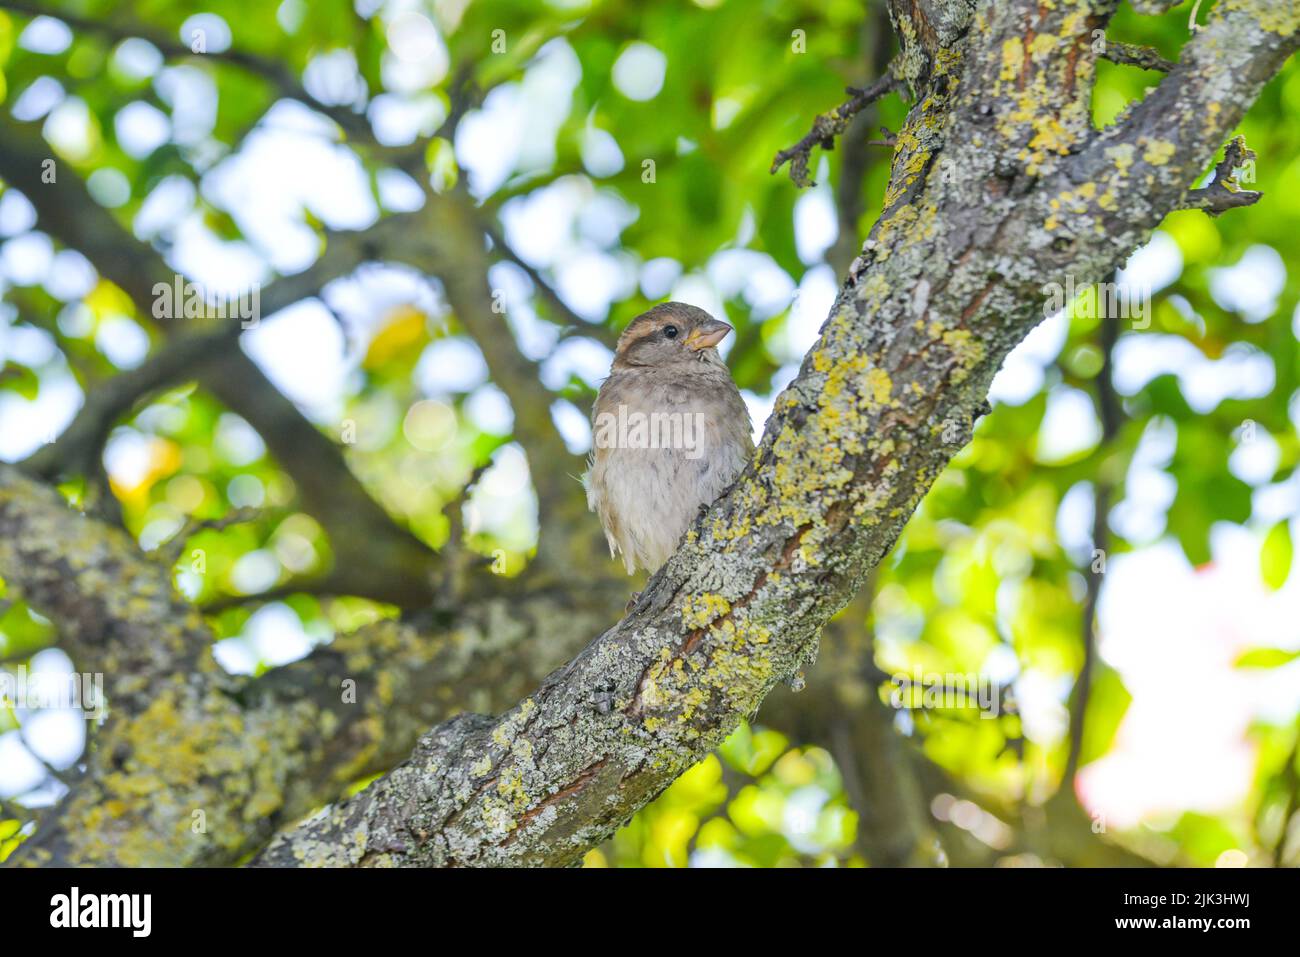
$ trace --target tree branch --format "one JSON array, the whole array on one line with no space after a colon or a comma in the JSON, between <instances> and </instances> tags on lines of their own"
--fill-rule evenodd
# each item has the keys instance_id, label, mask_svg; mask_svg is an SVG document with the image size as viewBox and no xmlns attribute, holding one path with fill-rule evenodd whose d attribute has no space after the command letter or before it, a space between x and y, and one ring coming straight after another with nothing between
<instances>
[{"instance_id":1,"label":"tree branch","mask_svg":"<svg viewBox=\"0 0 1300 957\"><path fill-rule=\"evenodd\" d=\"M790 163L790 177L796 186L803 187L815 185L809 177L808 168L812 150L818 146L827 151L834 149L834 139L847 130L851 121L858 113L896 88L901 84L901 80L894 72L895 66L891 63L884 74L863 90L848 90L853 94L852 98L834 109L815 118L810 131L794 145L778 152L773 161L770 172L774 174L786 163Z\"/></svg>"},{"instance_id":2,"label":"tree branch","mask_svg":"<svg viewBox=\"0 0 1300 957\"><path fill-rule=\"evenodd\" d=\"M174 338L134 369L127 370L101 382L87 394L85 403L72 422L53 443L42 447L21 463L20 467L29 474L51 482L64 474L94 475L99 466L102 449L113 426L141 399L190 379L208 356L213 346L212 336L182 334Z\"/></svg>"},{"instance_id":3,"label":"tree branch","mask_svg":"<svg viewBox=\"0 0 1300 957\"><path fill-rule=\"evenodd\" d=\"M1300 45L1300 11L1279 12L1272 3L1243 1L1230 7L1215 7L1207 24L1184 46L1178 65L1121 123L1106 129L1075 158L1079 174L1097 180L1103 195L1126 196L1131 214L1127 217L1111 216L1105 225L1119 229L1111 244L1128 245L1133 235L1143 235L1158 223L1168 208L1185 208L1184 196L1191 180L1203 171L1242 116L1241 103L1253 103L1265 83ZM1173 192L1172 204L1164 201Z\"/></svg>"},{"instance_id":4,"label":"tree branch","mask_svg":"<svg viewBox=\"0 0 1300 957\"><path fill-rule=\"evenodd\" d=\"M1168 73L1173 70L1176 64L1164 57L1155 49L1148 47L1107 39L1101 54L1102 58L1118 65L1128 65L1150 70Z\"/></svg>"},{"instance_id":5,"label":"tree branch","mask_svg":"<svg viewBox=\"0 0 1300 957\"><path fill-rule=\"evenodd\" d=\"M256 859L264 864L568 864L576 860L758 709L770 689L809 663L820 630L890 547L915 506L958 447L944 424L969 425L1003 356L1041 319L1041 278L1066 272L1085 284L1109 274L1178 200L1224 136L1295 44L1296 22L1263 28L1263 5L1237 4L1194 37L1174 74L1134 112L1217 102L1212 123L1203 109L1184 125L1156 111L1095 138L1087 124L1088 35L1105 15L1070 20L1073 10L1014 3L980 8L989 21L913 75L925 86L902 134L884 210L794 383L779 399L754 463L691 529L677 554L652 579L636 609L498 719L464 714L424 735L405 763L352 798L284 832ZM389 622L359 648L336 645L342 664L311 656L325 676L280 669L284 698L226 687L204 655L191 676L177 671L135 697L138 715L112 717L85 783L59 808L59 826L43 830L14 855L28 862L194 863L235 859L271 828L310 807L312 769L328 768L336 787L387 755L385 680L367 698L378 711L353 713L344 734L320 703L338 681L382 661L391 682L421 670ZM134 640L135 608L93 594L119 556L101 534L79 530L40 546L0 541L0 573L21 592L55 606L89 648ZM520 632L509 599L477 603L493 641L467 641L450 612L446 653L456 660L469 648L511 670L508 654L493 659L494 641ZM175 660L205 635L179 636L161 600L138 625L156 632L152 647ZM1023 41L1027 23L1060 48L1002 79L1009 41ZM16 505L21 480L0 484L0 532L42 533ZM85 561L72 590L48 569L24 572L26 562ZM573 635L567 599L540 627ZM218 824L196 840L189 824L196 809ZM577 623L579 642L597 630L598 613ZM482 273L475 273L465 301L481 296ZM132 585L158 596L158 583L132 577ZM130 812L118 821L105 812L121 803ZM466 707L496 709L488 694ZM1178 75L1182 92L1161 92ZM263 713L265 699L286 702ZM938 0L911 0L919 11Z\"/></svg>"},{"instance_id":6,"label":"tree branch","mask_svg":"<svg viewBox=\"0 0 1300 957\"><path fill-rule=\"evenodd\" d=\"M539 271L520 256L505 239L504 232L486 218L482 224L485 233L491 240L499 256L522 270L532 283L536 292L564 327L563 334L574 334L590 336L612 346L616 337L603 325L585 321L575 313Z\"/></svg>"},{"instance_id":7,"label":"tree branch","mask_svg":"<svg viewBox=\"0 0 1300 957\"><path fill-rule=\"evenodd\" d=\"M1087 713L1096 661L1097 621L1096 615L1105 565L1098 569L1095 564L1099 558L1103 563L1109 560L1110 543L1109 513L1116 486L1106 457L1114 445L1123 421L1123 412L1113 382L1114 348L1118 338L1118 318L1107 316L1100 321L1102 364L1096 378L1097 401L1102 433L1097 453L1099 464L1094 486L1092 543L1093 553L1084 572L1087 587L1082 616L1081 640L1083 659L1070 699L1070 738L1061 789L1072 789L1080 766Z\"/></svg>"},{"instance_id":8,"label":"tree branch","mask_svg":"<svg viewBox=\"0 0 1300 957\"><path fill-rule=\"evenodd\" d=\"M1254 205L1263 196L1262 192L1241 189L1236 178L1236 170L1253 162L1255 158L1255 152L1247 148L1243 136L1237 136L1225 147L1224 158L1215 168L1213 181L1205 187L1190 190L1178 205L1178 209L1201 209L1211 216L1217 216L1230 209Z\"/></svg>"},{"instance_id":9,"label":"tree branch","mask_svg":"<svg viewBox=\"0 0 1300 957\"><path fill-rule=\"evenodd\" d=\"M423 263L408 259L410 263L432 271L440 280L457 320L482 351L492 379L509 399L515 416L515 432L527 455L531 477L538 496L540 532L537 558L554 569L575 568L572 557L589 555L597 536L596 523L587 521L585 497L577 477L586 466L582 459L569 452L552 418L551 407L558 399L541 383L539 366L522 354L501 312L494 310L495 300L488 281L489 258L482 220L467 194L457 191L443 195L428 193L429 216L434 226L430 233L431 248ZM573 535L573 529L591 528L591 536Z\"/></svg>"},{"instance_id":10,"label":"tree branch","mask_svg":"<svg viewBox=\"0 0 1300 957\"><path fill-rule=\"evenodd\" d=\"M60 644L74 660L93 661L105 677L105 691L116 709L127 711L146 708L159 684L175 673L191 670L211 644L210 633L196 610L173 593L165 570L142 557L128 533L71 512L56 490L21 475L11 467L0 465L0 573L12 597L18 597L59 623Z\"/></svg>"},{"instance_id":11,"label":"tree branch","mask_svg":"<svg viewBox=\"0 0 1300 957\"><path fill-rule=\"evenodd\" d=\"M134 37L145 39L158 49L167 59L199 59L228 64L267 80L284 96L299 102L333 120L347 135L367 141L373 140L373 133L364 117L346 108L323 103L311 95L286 64L246 51L233 48L218 52L196 52L189 46L176 40L173 35L124 17L117 11L112 21L83 16L48 5L20 0L0 0L0 8L31 16L47 16L61 20L78 32L99 35L113 41Z\"/></svg>"},{"instance_id":12,"label":"tree branch","mask_svg":"<svg viewBox=\"0 0 1300 957\"><path fill-rule=\"evenodd\" d=\"M86 759L88 768L63 801L47 814L38 833L15 852L11 863L116 866L230 865L265 842L275 830L336 796L355 779L387 769L408 753L423 730L463 709L501 709L534 686L550 669L573 653L626 597L621 587L596 583L562 592L533 587L532 581L479 575L440 611L403 623L385 620L340 637L301 660L252 679L227 676L210 656L214 637L196 610L172 590L168 566L141 555L129 534L71 511L55 491L0 465L0 572L12 598L21 598L57 623L61 647L83 671L102 672L111 711ZM203 810L204 831L191 829L195 810Z\"/></svg>"},{"instance_id":13,"label":"tree branch","mask_svg":"<svg viewBox=\"0 0 1300 957\"><path fill-rule=\"evenodd\" d=\"M1115 193L1114 218L1132 217L1121 242L1090 229L1097 212L1090 203L1061 203L1087 180L1069 144L1089 142L1087 38L1107 12L1074 18L1071 10L1018 3L983 7L989 30L971 33L969 47L936 56L908 128L937 123L952 174L937 177L896 163L890 193L913 190L910 204L889 203L865 254L856 261L816 344L776 407L755 460L689 532L677 553L652 579L634 611L497 720L468 714L431 731L404 764L356 796L283 833L256 859L259 864L560 865L574 862L756 710L770 689L808 663L820 628L847 600L865 572L879 561L934 478L962 443L942 442L940 423L969 424L1005 354L1042 318L1041 276L1066 272L1092 283L1116 268L1175 203L1204 157L1179 120L1148 112L1146 130L1173 127L1179 141L1153 152L1167 167L1140 196ZM1234 125L1294 41L1263 32L1250 5L1216 19L1190 43L1183 86L1203 92L1213 86L1220 103L1215 125ZM1025 23L1056 38L1057 56L1023 59L1019 76L1002 79L1008 42L1024 40ZM1205 51L1226 19L1229 31L1250 27L1258 47L1212 62ZM1040 92L1034 111L998 128L1024 86ZM1059 141L1024 138L1021 126L1053 130ZM1092 197L1111 184L1104 169L1095 169Z\"/></svg>"},{"instance_id":14,"label":"tree branch","mask_svg":"<svg viewBox=\"0 0 1300 957\"><path fill-rule=\"evenodd\" d=\"M864 109L855 116L845 135L838 179L835 188L835 201L838 224L838 233L835 244L827 251L827 261L839 276L845 275L861 248L859 221L864 213L863 183L871 162L867 147L873 144L867 138L867 131L879 110ZM864 19L860 34L863 74L874 77L889 59L893 36L886 9L878 6L873 15Z\"/></svg>"},{"instance_id":15,"label":"tree branch","mask_svg":"<svg viewBox=\"0 0 1300 957\"><path fill-rule=\"evenodd\" d=\"M177 348L189 356L206 349L206 358L193 372L201 383L261 434L280 466L294 478L306 510L317 518L330 536L338 566L348 569L351 593L410 607L427 603L434 595L430 579L436 557L433 551L400 526L379 506L349 470L339 448L306 419L291 401L281 394L237 344L241 323L233 318L213 331L212 320L164 319L157 327L175 340L188 333L202 338ZM0 151L0 175L34 204L42 227L67 246L81 251L100 273L126 293L145 322L152 318L157 283L171 287L178 277L158 253L125 230L110 213L91 199L83 182L65 167L58 168L54 183L45 183L41 176L47 148L35 129L0 119L6 147ZM410 219L385 219L364 234L331 234L351 238L326 252L312 269L269 285L261 307L268 315L318 290L321 284L355 266L357 248L372 252L409 235ZM102 436L102 414L99 409L59 451L74 450L81 461L87 458L86 442ZM107 410L135 400L126 393L131 387L149 384L149 374L179 371L164 365L127 381L103 404ZM36 462L42 475L60 466L53 454Z\"/></svg>"}]
</instances>

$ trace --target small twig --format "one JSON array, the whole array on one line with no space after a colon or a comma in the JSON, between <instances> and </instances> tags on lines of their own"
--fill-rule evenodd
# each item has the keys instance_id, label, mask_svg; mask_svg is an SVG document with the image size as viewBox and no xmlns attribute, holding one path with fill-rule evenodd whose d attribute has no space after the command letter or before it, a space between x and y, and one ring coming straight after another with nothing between
<instances>
[{"instance_id":1,"label":"small twig","mask_svg":"<svg viewBox=\"0 0 1300 957\"><path fill-rule=\"evenodd\" d=\"M149 553L153 557L164 562L169 566L174 565L179 559L187 542L200 531L209 530L219 531L234 525L252 522L267 516L265 510L248 507L235 509L220 518L210 519L191 519L171 538L159 545Z\"/></svg>"},{"instance_id":2,"label":"small twig","mask_svg":"<svg viewBox=\"0 0 1300 957\"><path fill-rule=\"evenodd\" d=\"M496 226L490 218L484 218L481 224L500 258L511 263L524 272L533 285L535 293L547 303L554 317L562 326L561 339L574 335L581 335L599 339L612 347L615 338L605 326L585 321L577 315L539 271L520 256L507 241L503 231Z\"/></svg>"},{"instance_id":3,"label":"small twig","mask_svg":"<svg viewBox=\"0 0 1300 957\"><path fill-rule=\"evenodd\" d=\"M461 121L467 112L481 104L485 92L474 83L474 76L478 61L466 57L457 68L448 87L449 93L449 109L446 118L432 136L453 139Z\"/></svg>"},{"instance_id":4,"label":"small twig","mask_svg":"<svg viewBox=\"0 0 1300 957\"><path fill-rule=\"evenodd\" d=\"M1097 612L1103 574L1090 568L1086 575L1086 596L1082 612L1081 635L1083 659L1069 702L1070 719L1068 751L1060 789L1072 786L1082 760L1085 726L1096 666ZM1096 377L1097 403L1103 430L1099 451L1103 455L1114 445L1123 424L1124 415L1113 380L1114 352L1119 333L1118 319L1110 317L1102 321L1099 331L1102 365ZM1104 561L1110 546L1109 513L1114 491L1113 482L1105 475L1104 462L1094 482L1094 510L1092 540L1094 554L1100 553Z\"/></svg>"},{"instance_id":5,"label":"small twig","mask_svg":"<svg viewBox=\"0 0 1300 957\"><path fill-rule=\"evenodd\" d=\"M445 601L451 601L455 595L463 594L467 574L476 566L487 564L490 560L465 548L464 507L482 476L493 463L489 460L478 465L458 494L444 505L442 511L447 518L450 526L448 539L439 551L445 567L438 586Z\"/></svg>"},{"instance_id":6,"label":"small twig","mask_svg":"<svg viewBox=\"0 0 1300 957\"><path fill-rule=\"evenodd\" d=\"M864 89L848 88L852 98L829 112L818 115L814 120L810 132L794 145L776 154L769 173L775 174L785 163L790 162L790 177L797 187L805 187L815 185L808 176L808 167L812 150L818 146L827 151L833 149L835 138L844 132L855 115L899 86L902 82L894 68L897 61L893 61L886 69L885 74Z\"/></svg>"},{"instance_id":7,"label":"small twig","mask_svg":"<svg viewBox=\"0 0 1300 957\"><path fill-rule=\"evenodd\" d=\"M427 164L429 145L438 138L453 140L456 130L466 113L480 105L484 94L474 83L473 76L476 61L466 60L458 68L449 84L449 111L442 123L428 136L417 137L412 143L394 146L383 146L372 138L359 144L366 156L377 162L389 164L407 174L416 182L427 197L432 191Z\"/></svg>"},{"instance_id":8,"label":"small twig","mask_svg":"<svg viewBox=\"0 0 1300 957\"><path fill-rule=\"evenodd\" d=\"M1246 147L1244 136L1239 135L1228 144L1224 152L1224 158L1215 168L1213 181L1205 187L1189 190L1181 202L1176 205L1175 209L1199 209L1211 216L1217 216L1230 209L1253 205L1263 196L1262 192L1241 189L1236 177L1236 170L1254 161L1256 153Z\"/></svg>"},{"instance_id":9,"label":"small twig","mask_svg":"<svg viewBox=\"0 0 1300 957\"><path fill-rule=\"evenodd\" d=\"M882 146L891 148L895 148L897 144L897 135L883 125L879 127L884 136L883 138L878 140L874 139L865 141L865 145L870 146Z\"/></svg>"},{"instance_id":10,"label":"small twig","mask_svg":"<svg viewBox=\"0 0 1300 957\"><path fill-rule=\"evenodd\" d=\"M75 763L67 768L61 769L57 768L35 751L30 745L26 736L25 732L20 732L24 744L30 753L42 766L48 777L58 782L67 788L71 788L82 775L84 769Z\"/></svg>"},{"instance_id":11,"label":"small twig","mask_svg":"<svg viewBox=\"0 0 1300 957\"><path fill-rule=\"evenodd\" d=\"M1101 57L1117 65L1128 65L1167 73L1173 70L1177 63L1164 57L1153 48L1107 39Z\"/></svg>"},{"instance_id":12,"label":"small twig","mask_svg":"<svg viewBox=\"0 0 1300 957\"><path fill-rule=\"evenodd\" d=\"M447 517L450 528L446 546L458 547L464 542L463 508L482 476L491 467L492 463L490 459L475 467L470 476L458 494L448 501L442 508L442 513Z\"/></svg>"},{"instance_id":13,"label":"small twig","mask_svg":"<svg viewBox=\"0 0 1300 957\"><path fill-rule=\"evenodd\" d=\"M484 214L495 216L499 214L501 208L510 201L548 187L567 177L586 175L585 170L580 164L558 164L544 173L522 173L512 177L510 182L485 199L480 208ZM658 168L663 171L663 164Z\"/></svg>"}]
</instances>

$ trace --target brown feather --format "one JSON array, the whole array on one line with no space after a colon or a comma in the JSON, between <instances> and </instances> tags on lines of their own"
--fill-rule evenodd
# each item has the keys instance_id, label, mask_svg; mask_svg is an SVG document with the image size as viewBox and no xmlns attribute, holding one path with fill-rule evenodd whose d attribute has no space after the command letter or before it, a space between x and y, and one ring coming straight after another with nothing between
<instances>
[{"instance_id":1,"label":"brown feather","mask_svg":"<svg viewBox=\"0 0 1300 957\"><path fill-rule=\"evenodd\" d=\"M621 552L629 574L638 566L654 571L670 556L702 505L708 505L735 479L754 452L747 408L715 347L695 348L685 340L696 330L711 331L715 339L729 328L695 307L680 303L664 303L635 318L619 339L610 377L602 384L593 411L594 448L586 480L589 505L603 525L612 553ZM621 424L637 420L653 422L644 437L658 446L637 443L635 434L622 434ZM609 441L611 421L620 421L620 431Z\"/></svg>"}]
</instances>

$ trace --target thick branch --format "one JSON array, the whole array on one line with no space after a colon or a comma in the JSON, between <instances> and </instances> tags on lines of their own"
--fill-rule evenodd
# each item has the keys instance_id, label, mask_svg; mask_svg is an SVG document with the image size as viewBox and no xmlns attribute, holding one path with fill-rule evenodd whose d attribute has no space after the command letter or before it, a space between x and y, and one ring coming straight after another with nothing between
<instances>
[{"instance_id":1,"label":"thick branch","mask_svg":"<svg viewBox=\"0 0 1300 957\"><path fill-rule=\"evenodd\" d=\"M11 467L0 465L0 573L10 598L20 598L58 623L61 646L77 661L92 661L105 678L105 691L115 708L127 710L146 707L158 683L174 673L192 671L212 641L199 613L173 593L165 570L143 558L126 532L71 512L56 490L21 475Z\"/></svg>"},{"instance_id":2,"label":"thick branch","mask_svg":"<svg viewBox=\"0 0 1300 957\"><path fill-rule=\"evenodd\" d=\"M105 380L87 395L85 403L72 422L54 442L43 447L20 464L26 473L48 480L53 480L64 474L93 475L99 466L100 455L111 428L141 399L192 378L212 350L215 342L211 336L183 334L173 339L139 366ZM226 338L223 331L218 338Z\"/></svg>"},{"instance_id":3,"label":"thick branch","mask_svg":"<svg viewBox=\"0 0 1300 957\"><path fill-rule=\"evenodd\" d=\"M201 383L263 435L269 449L297 484L305 509L315 515L330 536L338 564L353 572L351 593L408 606L419 606L433 597L429 578L435 558L430 549L398 525L369 495L348 468L338 447L310 423L238 346L239 319L226 319L224 327L211 328L212 320L163 320L158 327L171 337L200 334L211 346L205 361L194 372ZM37 209L41 226L66 245L81 251L105 278L122 288L145 320L153 316L156 283L172 287L177 275L150 246L136 239L90 197L83 182L66 167L58 167L52 184L41 179L48 148L33 128L0 120L6 147L0 151L0 176L24 193ZM358 248L378 247L407 232L404 221L383 221L366 234L353 235L337 249L330 249L312 269L269 285L261 304L268 315L317 290L325 282L357 264L353 255ZM121 404L130 385L148 384L145 375L125 385L110 405ZM81 428L102 438L99 422L91 421ZM40 474L48 474L58 464L42 460ZM85 441L78 435L68 441L73 447Z\"/></svg>"},{"instance_id":4,"label":"thick branch","mask_svg":"<svg viewBox=\"0 0 1300 957\"><path fill-rule=\"evenodd\" d=\"M87 758L87 769L65 800L45 815L40 831L17 851L12 862L86 866L231 864L266 841L275 830L336 796L355 779L387 769L409 752L422 730L464 709L501 709L530 689L554 666L578 650L601 620L624 603L623 589L600 585L564 591L533 590L529 582L480 575L449 610L404 623L382 621L340 638L299 661L251 680L222 673L211 657L212 635L197 611L172 590L168 567L144 558L126 533L72 512L54 490L0 466L0 571L9 599L21 598L57 623L60 644L81 671L103 672L110 712ZM192 829L195 810L203 810L205 831Z\"/></svg>"},{"instance_id":5,"label":"thick branch","mask_svg":"<svg viewBox=\"0 0 1300 957\"><path fill-rule=\"evenodd\" d=\"M1262 88L1300 44L1300 9L1292 5L1285 12L1270 2L1244 2L1215 6L1208 23L1186 44L1176 68L1119 124L1108 128L1076 158L1079 175L1097 181L1101 196L1125 196L1128 216L1111 216L1106 225L1120 230L1112 242L1127 246L1135 232L1142 235L1156 225L1169 208L1186 208L1185 192L1192 182L1204 170ZM1241 190L1243 200L1230 199L1232 161L1249 159L1242 143L1224 156L1222 188L1207 187L1217 198L1210 204L1213 209L1245 204L1253 194Z\"/></svg>"},{"instance_id":6,"label":"thick branch","mask_svg":"<svg viewBox=\"0 0 1300 957\"><path fill-rule=\"evenodd\" d=\"M1090 68L1085 39L1106 15L1009 3L979 10L992 14L987 32L971 31L972 49L935 57L932 80L951 92L946 73L963 70L957 93L916 107L912 118L957 111L943 147L955 164L950 176L928 176L928 163L896 169L890 193L912 192L909 203L890 202L793 385L779 398L755 461L688 534L678 552L649 583L636 610L500 719L466 715L425 735L408 762L349 800L281 835L257 860L264 864L438 865L567 864L602 839L756 710L770 689L809 661L820 629L892 543L914 507L960 444L1002 358L1043 317L1041 277L1068 273L1087 284L1118 267L1177 199L1204 159L1198 148L1155 152L1169 168L1141 198L1115 193L1115 217L1137 214L1123 245L1090 229L1099 183L1076 204L1081 170L1068 157L1070 142L1086 142ZM1264 67L1246 67L1231 56L1218 68L1193 54L1191 62L1222 95L1217 123L1235 124L1282 52L1253 24ZM1055 57L1029 57L1005 80L1007 41L1022 37L1027 15L1042 35L1054 29ZM1023 143L1021 124L1057 132L1058 142L1041 138L1018 156L999 153L998 143ZM1043 94L1024 120L996 125L1029 86ZM962 429L960 442L944 442L945 425ZM1214 23L1188 46L1213 40ZM1148 129L1177 122L1150 115Z\"/></svg>"}]
</instances>

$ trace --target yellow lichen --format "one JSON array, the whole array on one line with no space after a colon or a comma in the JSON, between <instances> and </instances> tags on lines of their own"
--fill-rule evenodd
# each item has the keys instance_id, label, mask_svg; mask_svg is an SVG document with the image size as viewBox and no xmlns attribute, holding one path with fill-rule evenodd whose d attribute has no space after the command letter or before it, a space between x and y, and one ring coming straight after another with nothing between
<instances>
[{"instance_id":1,"label":"yellow lichen","mask_svg":"<svg viewBox=\"0 0 1300 957\"><path fill-rule=\"evenodd\" d=\"M709 623L726 614L730 611L730 603L721 595L707 593L688 597L683 607L682 616L682 624L688 629L697 629L706 627Z\"/></svg>"},{"instance_id":2,"label":"yellow lichen","mask_svg":"<svg viewBox=\"0 0 1300 957\"><path fill-rule=\"evenodd\" d=\"M1147 143L1142 158L1147 163L1158 166L1165 165L1176 152L1176 145L1170 141L1162 140L1146 140L1145 138L1141 141Z\"/></svg>"},{"instance_id":3,"label":"yellow lichen","mask_svg":"<svg viewBox=\"0 0 1300 957\"><path fill-rule=\"evenodd\" d=\"M1022 68L1024 59L1024 48L1021 40L1014 38L1010 38L1004 41L1002 48L1002 67L1000 75L1000 79L1004 81L1014 80L1019 74Z\"/></svg>"},{"instance_id":4,"label":"yellow lichen","mask_svg":"<svg viewBox=\"0 0 1300 957\"><path fill-rule=\"evenodd\" d=\"M883 405L889 401L892 390L892 382L888 374L878 368L873 368L867 374L867 384L871 392L874 401Z\"/></svg>"},{"instance_id":5,"label":"yellow lichen","mask_svg":"<svg viewBox=\"0 0 1300 957\"><path fill-rule=\"evenodd\" d=\"M1124 176L1133 164L1135 150L1133 145L1128 142L1105 148L1105 154L1108 159L1112 160L1120 175Z\"/></svg>"}]
</instances>

